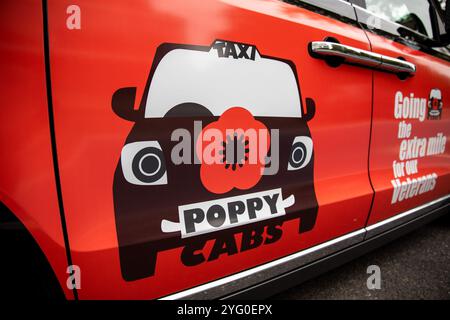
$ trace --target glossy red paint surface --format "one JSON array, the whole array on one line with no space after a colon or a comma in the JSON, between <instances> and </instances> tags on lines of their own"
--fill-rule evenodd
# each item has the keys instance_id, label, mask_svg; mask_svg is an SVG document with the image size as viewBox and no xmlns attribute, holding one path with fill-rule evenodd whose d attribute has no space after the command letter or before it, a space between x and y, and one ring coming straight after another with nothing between
<instances>
[{"instance_id":1,"label":"glossy red paint surface","mask_svg":"<svg viewBox=\"0 0 450 320\"><path fill-rule=\"evenodd\" d=\"M45 74L42 17L41 3L37 1L11 1L0 4L3 19L0 19L1 36L0 47L0 58L2 62L2 85L0 89L3 105L0 109L0 146L1 150L0 165L0 200L11 210L30 232L46 256L61 284L67 298L72 299L74 294L65 286L67 261L56 192L48 118Z\"/></svg>"},{"instance_id":2,"label":"glossy red paint surface","mask_svg":"<svg viewBox=\"0 0 450 320\"><path fill-rule=\"evenodd\" d=\"M136 1L125 4L120 1L101 2L77 1L83 13L81 30L68 30L65 25L67 1L49 1L49 27L57 143L68 229L73 261L82 268L83 289L78 292L80 298L156 298L250 268L361 228L366 222L372 196L367 171L367 150L369 138L371 103L371 71L349 66L331 68L324 62L310 57L307 48L308 42L334 36L343 43L368 50L368 41L362 30L300 8L277 1L248 1L244 3L236 1ZM296 66L303 98L312 97L316 103L316 116L309 124L315 148L315 189L319 204L318 218L314 229L299 236L294 220L283 225L283 238L276 243L230 256L224 255L217 260L194 267L186 267L180 263L180 248L159 252L155 276L127 283L121 278L112 194L113 174L125 139L133 125L118 118L111 110L111 96L120 87L137 86L137 97L141 97L155 51L160 44L165 42L210 45L216 38L254 44L265 54L292 60ZM208 242L203 252L209 253L212 243Z\"/></svg>"},{"instance_id":3,"label":"glossy red paint surface","mask_svg":"<svg viewBox=\"0 0 450 320\"><path fill-rule=\"evenodd\" d=\"M450 66L448 62L428 54L389 40L383 37L368 33L374 52L394 57L401 57L416 65L417 71L413 77L401 80L395 75L379 72L374 72L374 102L373 125L370 161L370 175L376 193L373 207L368 223L370 225L390 217L434 200L450 193L450 151L448 147L448 142L450 138ZM444 153L420 157L414 156L410 160L417 159L418 171L399 177L400 181L404 181L408 178L412 179L434 173L438 176L434 190L391 204L394 190L391 182L394 178L393 167L393 161L400 162L399 153L402 140L435 137L440 133L444 135L446 147ZM432 120L426 119L394 119L395 96L398 91L402 92L403 97L411 98L411 92L417 98L424 98L428 101L431 90L437 88L441 90L443 106L441 119ZM402 120L411 125L411 133L409 138L398 138L399 124Z\"/></svg>"}]
</instances>

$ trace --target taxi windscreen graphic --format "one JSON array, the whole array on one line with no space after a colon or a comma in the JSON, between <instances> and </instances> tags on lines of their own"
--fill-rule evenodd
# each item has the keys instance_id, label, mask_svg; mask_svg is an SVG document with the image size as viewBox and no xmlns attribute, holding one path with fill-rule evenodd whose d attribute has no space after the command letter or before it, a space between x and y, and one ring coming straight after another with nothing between
<instances>
[{"instance_id":1,"label":"taxi windscreen graphic","mask_svg":"<svg viewBox=\"0 0 450 320\"><path fill-rule=\"evenodd\" d=\"M216 39L211 46L175 44L162 44L157 50L139 109L134 111L136 88L123 88L116 91L112 99L113 110L119 117L135 122L122 149L114 177L113 188L115 216L122 276L128 282L158 274L157 257L159 251L182 247L180 262L186 266L194 266L276 242L283 236L283 222L294 219L299 219L298 233L306 232L314 227L318 209L313 180L314 146L307 122L315 116L315 102L309 98L302 102L295 65L291 61L262 55L254 45ZM214 242L207 254L202 251L208 241Z\"/></svg>"}]
</instances>

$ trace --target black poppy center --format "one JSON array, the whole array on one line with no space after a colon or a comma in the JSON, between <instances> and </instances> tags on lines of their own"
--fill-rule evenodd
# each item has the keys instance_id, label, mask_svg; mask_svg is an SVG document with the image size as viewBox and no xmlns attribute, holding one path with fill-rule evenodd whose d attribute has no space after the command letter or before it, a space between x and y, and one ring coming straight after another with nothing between
<instances>
[{"instance_id":1,"label":"black poppy center","mask_svg":"<svg viewBox=\"0 0 450 320\"><path fill-rule=\"evenodd\" d=\"M234 172L237 168L241 168L248 159L249 149L249 143L248 139L244 139L244 135L239 136L236 132L234 135L227 135L226 140L222 142L223 149L219 151L222 156L222 163L224 163L227 170L231 168Z\"/></svg>"}]
</instances>

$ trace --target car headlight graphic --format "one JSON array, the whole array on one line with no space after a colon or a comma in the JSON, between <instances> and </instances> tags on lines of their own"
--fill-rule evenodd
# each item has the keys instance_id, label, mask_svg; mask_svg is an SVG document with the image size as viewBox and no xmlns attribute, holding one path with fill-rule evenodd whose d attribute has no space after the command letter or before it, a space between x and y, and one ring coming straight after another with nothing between
<instances>
[{"instance_id":1,"label":"car headlight graphic","mask_svg":"<svg viewBox=\"0 0 450 320\"><path fill-rule=\"evenodd\" d=\"M161 147L157 141L144 141L131 143L124 146L121 153L121 163L124 176L128 182L137 185L160 185L167 184L167 175L165 161Z\"/></svg>"},{"instance_id":2,"label":"car headlight graphic","mask_svg":"<svg viewBox=\"0 0 450 320\"><path fill-rule=\"evenodd\" d=\"M298 170L307 166L311 159L312 155L313 147L313 143L311 138L304 136L299 136L294 139L289 158L288 165L288 171Z\"/></svg>"}]
</instances>

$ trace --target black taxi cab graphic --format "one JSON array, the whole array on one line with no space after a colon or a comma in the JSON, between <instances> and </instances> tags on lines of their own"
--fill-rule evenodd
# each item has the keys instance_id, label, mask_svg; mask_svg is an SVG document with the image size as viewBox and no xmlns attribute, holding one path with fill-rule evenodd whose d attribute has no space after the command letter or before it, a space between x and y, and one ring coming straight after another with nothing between
<instances>
[{"instance_id":1,"label":"black taxi cab graphic","mask_svg":"<svg viewBox=\"0 0 450 320\"><path fill-rule=\"evenodd\" d=\"M134 111L135 88L123 88L116 91L112 99L113 110L119 116L135 123L123 147L114 177L113 192L116 226L122 275L125 280L131 281L153 276L157 271L157 252L183 246L180 262L187 266L193 266L222 257L275 242L281 237L283 221L299 219L299 233L311 230L315 224L318 206L313 183L313 143L307 122L313 118L315 110L314 100L308 98L302 103L295 65L291 61L262 55L255 46L231 41L215 40L211 46L203 46L176 44L162 44L157 50L139 109ZM246 155L234 163L223 161L223 179L213 175L209 178L202 173L203 162L196 161L196 145L199 133L194 124L201 121L202 128L218 123L228 126L226 120L238 126L245 122L268 130L272 142L267 155L278 153L278 170L270 174L261 174L252 182L241 178L242 184L231 185L240 179L229 178L230 185L224 185L229 173L244 174L248 160ZM192 163L179 163L172 160L172 151L179 142L173 139L172 133L181 128L194 137L190 143ZM218 250L205 257L196 253L209 240L216 241ZM223 142L239 141L246 146L246 152L251 152L246 140L236 136ZM233 243L237 234L242 235L240 244ZM272 133L277 129L277 137Z\"/></svg>"}]
</instances>

